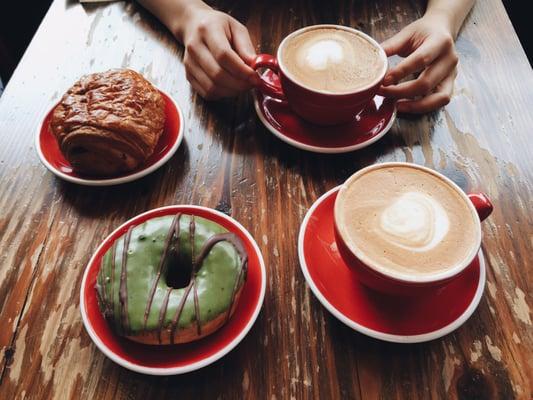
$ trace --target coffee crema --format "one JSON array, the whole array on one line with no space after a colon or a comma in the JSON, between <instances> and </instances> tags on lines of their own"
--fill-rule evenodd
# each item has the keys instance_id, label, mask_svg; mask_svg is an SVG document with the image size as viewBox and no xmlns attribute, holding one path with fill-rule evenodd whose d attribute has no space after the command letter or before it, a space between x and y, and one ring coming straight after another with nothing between
<instances>
[{"instance_id":1,"label":"coffee crema","mask_svg":"<svg viewBox=\"0 0 533 400\"><path fill-rule=\"evenodd\" d=\"M318 28L305 31L287 40L281 51L281 59L285 68L295 81L311 89L336 93L347 93L355 91L375 81L383 71L384 63L377 47L358 34L346 30L335 28Z\"/></svg>"},{"instance_id":2,"label":"coffee crema","mask_svg":"<svg viewBox=\"0 0 533 400\"><path fill-rule=\"evenodd\" d=\"M428 171L410 166L385 166L381 168L372 169L347 182L338 196L335 211L337 224L345 240L354 247L375 265L392 271L420 276L433 274L451 269L468 261L477 249L479 234L479 227L476 214L460 193L446 181Z\"/></svg>"}]
</instances>

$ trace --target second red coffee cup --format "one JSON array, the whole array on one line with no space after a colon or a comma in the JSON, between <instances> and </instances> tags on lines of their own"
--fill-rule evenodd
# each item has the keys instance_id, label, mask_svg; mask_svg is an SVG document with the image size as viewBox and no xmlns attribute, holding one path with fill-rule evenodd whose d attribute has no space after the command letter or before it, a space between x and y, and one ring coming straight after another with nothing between
<instances>
[{"instance_id":1,"label":"second red coffee cup","mask_svg":"<svg viewBox=\"0 0 533 400\"><path fill-rule=\"evenodd\" d=\"M430 290L434 290L454 279L475 263L481 244L481 222L491 214L493 207L489 199L482 193L465 194L456 184L443 175L431 169L410 163L398 162L391 162L374 165L364 168L353 175L342 185L336 199L334 215L336 245L340 255L348 266L366 286L384 293L399 295L417 295ZM447 262L449 254L462 245L467 250L460 260L435 271L425 270L426 266L418 255L410 256L417 252L422 253L423 246L403 253L402 264L409 258L413 260L406 268L396 269L387 265L391 259L388 251L402 246L410 240L422 241L416 237L423 229L424 225L411 220L424 220L419 216L431 207L432 198L443 206L442 210L446 209L445 213L454 212L453 202L463 204L465 219L456 216L449 220L449 229L447 235L453 235L459 232L470 232L469 236L459 235L454 239L447 239L443 235L439 242L446 241L450 244L443 253L427 251L426 261L433 263L438 259ZM390 195L394 192L393 186L409 188L408 197L415 196L413 201L405 200L401 206L396 206L386 222L390 225L396 224L395 241L367 241L367 246L361 246L350 239L348 224L357 226L357 232L370 232L369 237L387 237L382 233L383 227L373 221L378 221L383 225L383 205L394 207L397 198ZM454 193L453 200L444 200L442 195L445 191L439 189L429 190L432 180L420 179L425 176L437 178L438 186ZM412 195L413 191L430 192L429 203L416 205L416 193ZM363 207L358 219L347 220L345 211L348 207L352 209ZM438 215L429 211L432 223L427 232L437 232ZM349 189L357 180L360 185L356 191ZM408 175L412 176L418 174L419 184L411 178L404 178ZM348 190L359 194L353 198L346 194ZM375 171L384 171L383 175L377 176ZM366 181L360 181L363 176L367 176ZM381 179L386 174L389 178ZM402 256L394 255L398 259Z\"/></svg>"},{"instance_id":2,"label":"second red coffee cup","mask_svg":"<svg viewBox=\"0 0 533 400\"><path fill-rule=\"evenodd\" d=\"M257 88L264 94L288 103L294 112L307 121L320 125L335 125L353 121L374 97L380 87L387 70L387 57L384 51L376 41L364 33L353 28L337 25L316 25L303 28L292 33L283 39L277 50L277 55L259 54L252 63L251 67L257 70L264 68L272 70L279 78L279 85L262 77ZM353 91L338 93L313 89L297 81L288 71L282 60L282 53L286 43L296 36L308 31L318 29L335 29L347 31L362 38L375 47L381 61L380 69L376 74L376 78L366 85L360 87Z\"/></svg>"}]
</instances>

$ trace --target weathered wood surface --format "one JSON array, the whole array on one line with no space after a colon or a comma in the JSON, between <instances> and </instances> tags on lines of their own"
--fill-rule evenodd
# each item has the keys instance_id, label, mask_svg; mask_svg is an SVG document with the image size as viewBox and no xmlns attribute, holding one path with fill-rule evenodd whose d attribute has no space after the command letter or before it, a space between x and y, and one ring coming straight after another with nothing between
<instances>
[{"instance_id":1,"label":"weathered wood surface","mask_svg":"<svg viewBox=\"0 0 533 400\"><path fill-rule=\"evenodd\" d=\"M453 101L442 111L420 118L399 119L388 135L372 147L347 155L328 156L301 152L277 140L258 122L248 97L208 104L190 92L181 60L182 49L158 23L135 5L121 2L98 6L81 6L75 1L55 1L0 101L0 398L264 398L268 399L307 398L393 398L528 399L533 397L533 332L531 319L533 246L533 186L532 138L533 74L500 0L478 1L457 42L461 61ZM443 339L420 345L396 345L379 342L353 332L329 315L310 292L299 269L296 248L298 227L311 202L361 167L384 160L408 160L440 170L466 189L482 189L490 195L497 209L484 225L484 248L488 262L488 287L477 311L465 325ZM177 203L189 203L221 208L237 218L256 238L264 254L268 272L266 301L256 324L242 343L222 360L202 370L182 376L162 378L138 375L113 364L94 346L82 326L78 298L83 269L100 241L119 223L147 209ZM87 188L59 181L38 162L33 143L35 130L43 113L81 74L122 66L134 67L178 100L186 118L186 140L174 158L164 168L137 182L113 188ZM419 16L424 5L414 2L323 2L297 1L255 2L242 0L219 5L247 24L259 50L271 53L285 34L307 24L334 22L357 27L382 40Z\"/></svg>"}]
</instances>

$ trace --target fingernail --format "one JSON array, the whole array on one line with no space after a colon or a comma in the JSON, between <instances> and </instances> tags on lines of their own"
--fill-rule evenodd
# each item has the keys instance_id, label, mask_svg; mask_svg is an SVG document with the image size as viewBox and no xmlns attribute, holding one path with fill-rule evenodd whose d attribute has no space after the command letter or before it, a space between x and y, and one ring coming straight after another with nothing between
<instances>
[{"instance_id":1,"label":"fingernail","mask_svg":"<svg viewBox=\"0 0 533 400\"><path fill-rule=\"evenodd\" d=\"M387 86L393 84L393 77L390 75L389 75L385 77L383 81L383 85Z\"/></svg>"}]
</instances>

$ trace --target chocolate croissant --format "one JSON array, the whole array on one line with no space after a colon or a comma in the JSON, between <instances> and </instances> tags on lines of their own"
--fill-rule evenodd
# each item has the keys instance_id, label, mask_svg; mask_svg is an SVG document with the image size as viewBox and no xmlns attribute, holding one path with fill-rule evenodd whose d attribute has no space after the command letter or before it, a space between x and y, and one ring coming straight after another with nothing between
<instances>
[{"instance_id":1,"label":"chocolate croissant","mask_svg":"<svg viewBox=\"0 0 533 400\"><path fill-rule=\"evenodd\" d=\"M118 69L83 76L67 91L53 111L50 127L58 142L62 153L77 172L90 175L114 175L134 170L148 159L152 154L164 128L165 118L165 102L159 91L141 75L135 71L124 69Z\"/></svg>"}]
</instances>

